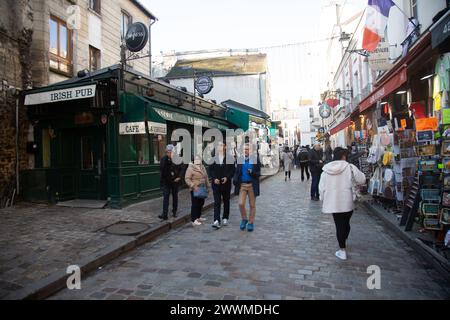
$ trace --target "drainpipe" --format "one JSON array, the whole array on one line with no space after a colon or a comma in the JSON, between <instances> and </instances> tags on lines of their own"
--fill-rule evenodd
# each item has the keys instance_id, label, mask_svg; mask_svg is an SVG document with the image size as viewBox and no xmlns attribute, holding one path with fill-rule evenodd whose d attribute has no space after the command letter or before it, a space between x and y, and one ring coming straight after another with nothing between
<instances>
[{"instance_id":1,"label":"drainpipe","mask_svg":"<svg viewBox=\"0 0 450 320\"><path fill-rule=\"evenodd\" d=\"M259 73L259 92L260 106L260 110L264 111L266 110L263 110L262 97L261 81L262 81L261 77L261 73Z\"/></svg>"},{"instance_id":2,"label":"drainpipe","mask_svg":"<svg viewBox=\"0 0 450 320\"><path fill-rule=\"evenodd\" d=\"M151 78L152 74L152 48L151 31L151 26L158 20L156 19L152 19L150 20L149 29L149 75Z\"/></svg>"},{"instance_id":3,"label":"drainpipe","mask_svg":"<svg viewBox=\"0 0 450 320\"><path fill-rule=\"evenodd\" d=\"M16 184L17 194L19 194L19 140L18 142L19 136L19 97L17 97L16 100L16 140L15 138L16 146Z\"/></svg>"}]
</instances>

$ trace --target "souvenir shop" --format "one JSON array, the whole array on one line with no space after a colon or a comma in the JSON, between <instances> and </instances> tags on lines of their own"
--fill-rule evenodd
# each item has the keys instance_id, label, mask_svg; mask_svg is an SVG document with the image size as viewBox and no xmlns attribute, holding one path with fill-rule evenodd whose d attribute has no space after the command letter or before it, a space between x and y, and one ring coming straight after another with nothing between
<instances>
[{"instance_id":1,"label":"souvenir shop","mask_svg":"<svg viewBox=\"0 0 450 320\"><path fill-rule=\"evenodd\" d=\"M368 193L386 209L396 215L400 226L406 231L413 231L421 234L420 239L448 259L450 254L444 243L449 236L450 214L450 112L449 89L450 54L440 52L430 45L430 34L417 45L414 57L407 57L401 61L401 67L387 78L360 106L362 111L370 107L370 103L374 101L374 133L371 143L367 160L373 172L368 184Z\"/></svg>"}]
</instances>

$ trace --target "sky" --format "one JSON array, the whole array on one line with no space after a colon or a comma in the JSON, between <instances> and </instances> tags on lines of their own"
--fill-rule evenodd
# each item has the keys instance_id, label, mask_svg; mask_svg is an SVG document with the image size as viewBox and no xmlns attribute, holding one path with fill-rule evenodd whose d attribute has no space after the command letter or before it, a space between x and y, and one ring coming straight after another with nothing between
<instances>
[{"instance_id":1,"label":"sky","mask_svg":"<svg viewBox=\"0 0 450 320\"><path fill-rule=\"evenodd\" d=\"M184 0L139 0L159 19L152 28L152 52L156 54L173 50L178 51L223 48L232 48L236 49L260 47L311 40L317 38L319 20L323 0Z\"/></svg>"},{"instance_id":2,"label":"sky","mask_svg":"<svg viewBox=\"0 0 450 320\"><path fill-rule=\"evenodd\" d=\"M319 99L321 86L321 70L324 65L324 54L326 50L326 42L311 44L297 44L331 37L336 19L336 1L344 6L343 21L348 12L354 14L353 6L364 7L368 0L189 0L140 0L159 20L152 26L152 55L157 56L162 52L213 49L237 49L266 48L259 51L267 54L267 58L270 76L271 104L276 107L285 107L298 106L299 99ZM266 47L289 44L298 43L294 46L277 47L268 49Z\"/></svg>"}]
</instances>

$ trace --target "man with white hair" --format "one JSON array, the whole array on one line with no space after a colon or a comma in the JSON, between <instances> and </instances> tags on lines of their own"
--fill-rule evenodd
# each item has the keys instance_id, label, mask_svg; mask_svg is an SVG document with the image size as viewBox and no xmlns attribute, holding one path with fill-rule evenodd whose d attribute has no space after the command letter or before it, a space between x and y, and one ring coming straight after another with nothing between
<instances>
[{"instance_id":1,"label":"man with white hair","mask_svg":"<svg viewBox=\"0 0 450 320\"><path fill-rule=\"evenodd\" d=\"M166 155L161 159L160 166L160 183L163 194L163 213L157 217L164 220L168 220L169 198L172 193L172 201L173 199L172 209L173 217L176 217L178 205L178 190L181 183L182 171L181 165L178 165L172 162L174 151L174 146L170 143L166 148Z\"/></svg>"},{"instance_id":2,"label":"man with white hair","mask_svg":"<svg viewBox=\"0 0 450 320\"><path fill-rule=\"evenodd\" d=\"M322 172L322 168L324 163L323 160L323 151L320 143L315 141L313 149L310 152L310 156L309 165L312 178L311 185L311 200L315 201L319 201L319 188L320 176Z\"/></svg>"}]
</instances>

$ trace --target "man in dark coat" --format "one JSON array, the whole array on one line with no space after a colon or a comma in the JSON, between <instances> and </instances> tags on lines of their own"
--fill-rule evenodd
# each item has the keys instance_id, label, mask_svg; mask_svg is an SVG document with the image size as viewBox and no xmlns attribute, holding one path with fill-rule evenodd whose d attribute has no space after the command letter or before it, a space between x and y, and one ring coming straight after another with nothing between
<instances>
[{"instance_id":1,"label":"man in dark coat","mask_svg":"<svg viewBox=\"0 0 450 320\"><path fill-rule=\"evenodd\" d=\"M310 157L309 164L312 178L311 187L311 200L315 201L319 201L319 188L320 176L322 172L322 168L324 164L323 161L323 151L320 143L315 143L313 148L310 152Z\"/></svg>"},{"instance_id":2,"label":"man in dark coat","mask_svg":"<svg viewBox=\"0 0 450 320\"><path fill-rule=\"evenodd\" d=\"M306 175L308 181L310 179L309 166L309 159L310 155L308 150L306 147L302 146L299 150L297 159L298 158L301 170L301 181L304 181L305 173L306 171Z\"/></svg>"},{"instance_id":3,"label":"man in dark coat","mask_svg":"<svg viewBox=\"0 0 450 320\"><path fill-rule=\"evenodd\" d=\"M222 225L227 226L230 212L230 198L232 181L235 171L234 157L230 156L227 157L226 147L227 147L225 142L220 142L217 149L218 153L215 158L214 163L209 166L209 174L212 181L212 186L214 198L214 222L212 227L218 229L221 227L221 218L220 220L221 205L222 199L224 209L223 214Z\"/></svg>"},{"instance_id":4,"label":"man in dark coat","mask_svg":"<svg viewBox=\"0 0 450 320\"><path fill-rule=\"evenodd\" d=\"M256 198L260 193L260 183L259 181L261 173L261 165L258 154L257 156L256 163L250 159L250 145L246 144L244 147L244 157L238 160L234 177L233 182L235 185L235 195L239 195L239 206L242 219L240 227L241 231L246 229L251 233L254 229L254 222L256 211ZM250 206L250 216L247 218L245 203L248 195Z\"/></svg>"},{"instance_id":5,"label":"man in dark coat","mask_svg":"<svg viewBox=\"0 0 450 320\"><path fill-rule=\"evenodd\" d=\"M160 184L163 194L163 213L157 217L164 220L168 220L169 198L172 193L172 209L173 217L176 217L178 205L178 193L179 187L181 183L181 178L183 175L182 170L182 166L173 163L172 161L174 149L173 145L169 144L166 148L166 155L161 159L160 164Z\"/></svg>"}]
</instances>

